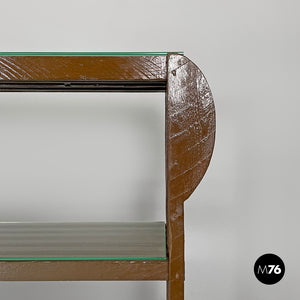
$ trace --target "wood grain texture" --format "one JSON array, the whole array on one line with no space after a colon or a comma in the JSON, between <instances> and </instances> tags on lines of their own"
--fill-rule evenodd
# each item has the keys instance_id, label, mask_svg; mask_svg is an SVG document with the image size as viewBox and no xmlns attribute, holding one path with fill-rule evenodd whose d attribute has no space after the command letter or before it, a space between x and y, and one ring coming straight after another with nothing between
<instances>
[{"instance_id":1,"label":"wood grain texture","mask_svg":"<svg viewBox=\"0 0 300 300\"><path fill-rule=\"evenodd\" d=\"M176 54L169 54L167 58L167 81L166 104L166 174L167 196L167 240L169 264L169 279L167 285L167 296L168 300L184 300L184 202L192 193L198 185L203 177L208 167L213 151L215 136L215 112L213 100L211 92L207 82L204 76L197 66L184 56Z\"/></svg>"},{"instance_id":2,"label":"wood grain texture","mask_svg":"<svg viewBox=\"0 0 300 300\"><path fill-rule=\"evenodd\" d=\"M113 260L111 261L0 261L0 281L78 281L109 280L168 280L168 261L121 261Z\"/></svg>"},{"instance_id":3,"label":"wood grain texture","mask_svg":"<svg viewBox=\"0 0 300 300\"><path fill-rule=\"evenodd\" d=\"M0 56L0 81L24 81L77 80L91 81L102 80L166 80L166 56Z\"/></svg>"},{"instance_id":4,"label":"wood grain texture","mask_svg":"<svg viewBox=\"0 0 300 300\"><path fill-rule=\"evenodd\" d=\"M199 184L207 169L212 155L215 138L215 109L212 94L204 76L197 66L187 58L181 55L169 55L168 62L168 77L167 88L168 106L167 111L168 133L167 137L168 151L168 180L170 201L178 199L182 201L186 200Z\"/></svg>"}]
</instances>

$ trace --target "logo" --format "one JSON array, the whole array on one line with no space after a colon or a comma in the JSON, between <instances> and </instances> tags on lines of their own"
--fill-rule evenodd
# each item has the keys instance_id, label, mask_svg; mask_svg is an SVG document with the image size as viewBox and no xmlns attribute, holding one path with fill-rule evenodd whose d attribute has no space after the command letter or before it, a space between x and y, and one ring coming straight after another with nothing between
<instances>
[{"instance_id":1,"label":"logo","mask_svg":"<svg viewBox=\"0 0 300 300\"><path fill-rule=\"evenodd\" d=\"M278 256L274 254L268 253L270 254L265 254L259 257L255 263L254 266L254 273L257 279L261 282L265 284L270 285L274 284L278 282L283 278L285 271L285 266L281 258Z\"/></svg>"}]
</instances>

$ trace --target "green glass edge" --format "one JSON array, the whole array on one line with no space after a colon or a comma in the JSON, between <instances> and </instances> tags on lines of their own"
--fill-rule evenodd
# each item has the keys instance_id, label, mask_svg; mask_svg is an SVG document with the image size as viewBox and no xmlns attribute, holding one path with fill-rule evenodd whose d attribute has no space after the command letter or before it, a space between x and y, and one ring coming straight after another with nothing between
<instances>
[{"instance_id":1,"label":"green glass edge","mask_svg":"<svg viewBox=\"0 0 300 300\"><path fill-rule=\"evenodd\" d=\"M171 51L167 52L0 52L0 56L164 56L168 54L169 53L177 53L183 55L184 55L184 51Z\"/></svg>"},{"instance_id":2,"label":"green glass edge","mask_svg":"<svg viewBox=\"0 0 300 300\"><path fill-rule=\"evenodd\" d=\"M0 261L41 261L48 260L46 261L52 260L50 261L73 260L77 260L75 261L82 260L167 260L167 258L165 257L36 257L19 257L21 258L16 257L12 257L2 258L1 256Z\"/></svg>"}]
</instances>

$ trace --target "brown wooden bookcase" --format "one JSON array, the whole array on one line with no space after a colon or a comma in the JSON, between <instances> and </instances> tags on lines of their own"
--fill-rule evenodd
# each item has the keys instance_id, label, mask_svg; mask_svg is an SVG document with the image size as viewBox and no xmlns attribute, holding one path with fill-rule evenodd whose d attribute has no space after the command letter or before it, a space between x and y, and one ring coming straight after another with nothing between
<instances>
[{"instance_id":1,"label":"brown wooden bookcase","mask_svg":"<svg viewBox=\"0 0 300 300\"><path fill-rule=\"evenodd\" d=\"M181 53L150 54L146 53L108 54L68 54L64 53L48 54L36 54L1 53L0 58L0 92L165 92L165 129L166 193L166 221L158 224L80 224L12 224L0 223L0 281L46 281L117 280L160 280L167 281L167 300L182 300L184 296L184 202L191 195L202 179L209 165L213 151L215 136L215 110L212 94L205 77L196 65ZM67 243L71 233L79 240L89 232L91 239L106 236L108 231L112 234L110 239L101 239L92 250L74 248L74 242ZM53 230L63 233L64 243L52 237L51 245L57 245L57 250L47 253L47 247L43 244ZM29 233L34 241L32 247L25 251L19 234L26 237ZM44 240L34 233L44 231ZM117 237L122 245L117 248L114 242ZM103 242L108 243L104 252L101 249ZM123 244L126 249L132 249L132 253L122 249ZM17 239L9 244L14 237ZM121 239L125 234L127 239Z\"/></svg>"}]
</instances>

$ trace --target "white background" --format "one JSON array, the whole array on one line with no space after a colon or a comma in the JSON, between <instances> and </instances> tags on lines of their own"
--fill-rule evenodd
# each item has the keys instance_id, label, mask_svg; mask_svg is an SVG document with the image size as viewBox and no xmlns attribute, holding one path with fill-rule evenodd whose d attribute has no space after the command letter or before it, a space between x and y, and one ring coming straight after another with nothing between
<instances>
[{"instance_id":1,"label":"white background","mask_svg":"<svg viewBox=\"0 0 300 300\"><path fill-rule=\"evenodd\" d=\"M1 1L1 51L182 51L200 67L208 79L215 98L217 114L217 134L215 150L209 170L199 187L185 204L186 246L186 299L225 300L252 299L300 299L299 278L299 138L299 56L300 6L298 1L289 0L217 1L62 1L28 1ZM0 94L0 221L161 220L164 216L164 117L163 94L131 95L109 94ZM160 282L98 282L6 283L0 284L0 300L29 299L165 299L165 284ZM285 261L286 276L275 286L266 286L257 281L253 273L254 262L261 254L275 252Z\"/></svg>"}]
</instances>

